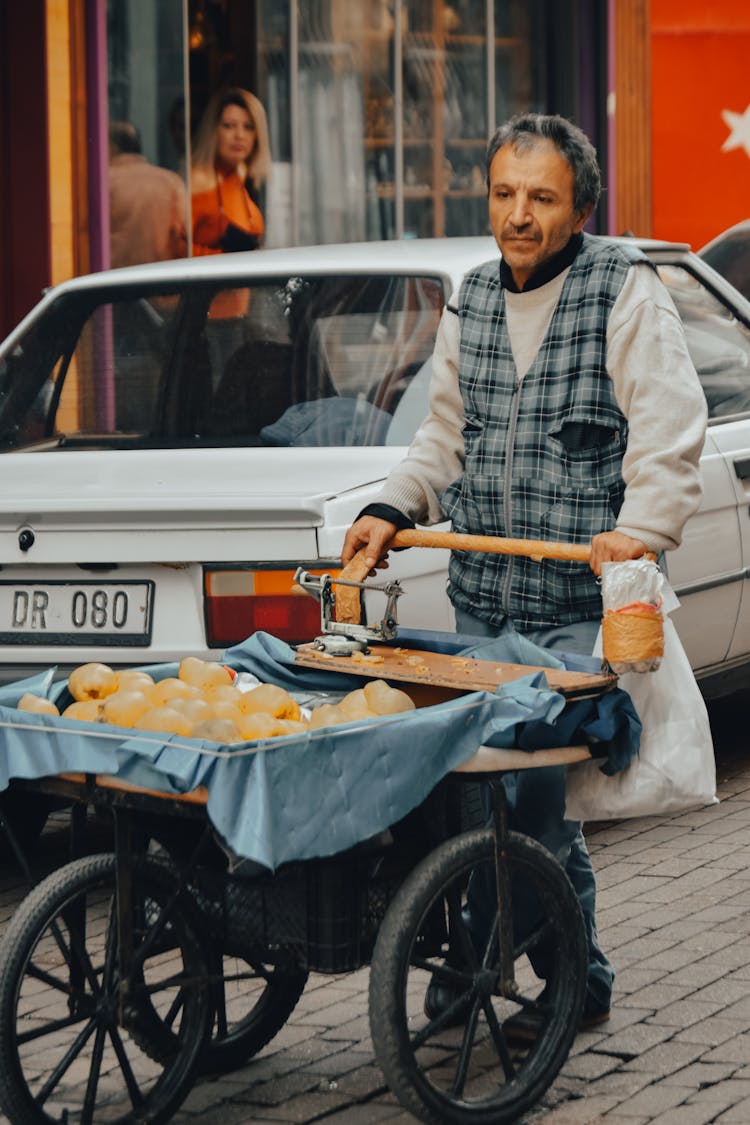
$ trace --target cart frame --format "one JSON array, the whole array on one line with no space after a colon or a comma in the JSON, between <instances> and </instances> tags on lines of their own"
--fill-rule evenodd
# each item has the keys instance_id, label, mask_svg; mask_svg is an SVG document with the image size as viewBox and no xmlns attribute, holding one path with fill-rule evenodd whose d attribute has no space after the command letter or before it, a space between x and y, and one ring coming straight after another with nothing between
<instances>
[{"instance_id":1,"label":"cart frame","mask_svg":"<svg viewBox=\"0 0 750 1125\"><path fill-rule=\"evenodd\" d=\"M588 746L534 752L482 748L445 778L404 823L338 856L236 874L216 866L219 850L205 811L206 790L174 796L88 773L14 782L10 786L71 802L71 846L75 855L84 852L86 809L109 810L114 820L113 852L75 859L33 889L6 931L2 949L13 954L0 969L0 1102L13 1125L98 1120L105 1040L125 1055L124 1039L133 1038L159 1072L141 1088L133 1063L122 1061L124 1101L119 1121L169 1121L201 1071L227 1071L252 1057L282 1027L300 996L309 971L342 973L370 963L370 1019L375 1051L388 1083L404 1106L425 1122L510 1123L542 1096L567 1056L585 997L585 935L576 897L559 863L540 845L509 830L502 775L511 770L560 766L590 758ZM66 1090L58 1106L57 1091L77 1049L68 1043L42 1083L26 1074L25 986L46 981L34 961L43 942L63 948L60 965L48 974L53 992L63 990L73 1025L81 1011L94 1041L93 1060L79 1092ZM494 930L480 949L473 949L463 920L466 890L478 870L489 872L496 897ZM517 981L517 963L532 952L534 940L554 941L561 962L551 1001ZM260 959L261 994L248 998L249 1009L234 1021L228 1016L226 958ZM86 949L93 926L84 919L92 886L111 892L108 968ZM534 938L514 936L509 907L521 879L534 884L545 913ZM412 972L452 987L453 1002L443 1013L419 1019L409 1006ZM523 1049L506 1042L496 1005L535 1012L539 1022L538 1038ZM467 829L466 805L448 791L462 781L491 794L491 827ZM155 951L162 958L179 954L182 967L166 983L146 967ZM421 1051L439 1046L448 1076L421 1062ZM473 1089L473 1056L490 1051ZM427 812L438 838L420 839ZM171 995L171 1009L156 1011L162 989ZM166 863L152 855L155 838L168 856Z\"/></svg>"}]
</instances>

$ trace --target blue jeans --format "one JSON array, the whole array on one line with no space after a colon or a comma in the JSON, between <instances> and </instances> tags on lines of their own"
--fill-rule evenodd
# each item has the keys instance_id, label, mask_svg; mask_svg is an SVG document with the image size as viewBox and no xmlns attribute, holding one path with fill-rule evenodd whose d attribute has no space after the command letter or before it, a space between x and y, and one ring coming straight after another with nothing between
<instances>
[{"instance_id":1,"label":"blue jeans","mask_svg":"<svg viewBox=\"0 0 750 1125\"><path fill-rule=\"evenodd\" d=\"M586 1004L589 1009L610 1008L614 969L599 946L595 916L596 896L595 876L580 822L565 819L565 766L522 771L505 776L503 782L508 802L510 827L537 840L556 856L566 872L578 897L583 914L589 954ZM599 621L586 621L567 626L529 631L523 635L541 647L591 655L599 625ZM456 615L457 632L482 637L496 637L516 630L509 620L498 628L458 609ZM470 891L471 922L482 912L482 905ZM526 929L521 908L514 916L514 926L520 930ZM544 960L540 957L533 966L539 975L545 977Z\"/></svg>"}]
</instances>

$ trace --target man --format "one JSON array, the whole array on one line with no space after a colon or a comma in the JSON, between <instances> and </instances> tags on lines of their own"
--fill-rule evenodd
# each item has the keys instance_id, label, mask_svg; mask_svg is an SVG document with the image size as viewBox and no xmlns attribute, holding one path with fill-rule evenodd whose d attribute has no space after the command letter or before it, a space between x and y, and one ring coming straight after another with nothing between
<instances>
[{"instance_id":1,"label":"man","mask_svg":"<svg viewBox=\"0 0 750 1125\"><path fill-rule=\"evenodd\" d=\"M372 567L385 564L389 541L399 527L450 519L456 532L591 543L590 569L574 563L455 552L450 557L448 593L455 608L457 632L487 637L518 631L539 645L590 655L602 615L597 578L605 561L621 561L677 547L684 524L700 503L699 459L705 435L706 407L675 307L652 267L636 248L592 239L582 231L599 198L600 178L595 151L583 133L562 117L526 114L501 125L489 143L486 159L490 225L503 257L471 271L443 315L435 345L429 413L403 462L391 473L377 502L366 509L349 529L342 552L344 564L363 546ZM586 1026L609 1018L614 971L598 944L595 916L595 878L579 822L566 820L563 769L523 771L507 785L515 826L542 841L562 861L581 902L588 939L589 961L584 1021ZM450 1001L433 983L425 1005L430 1016Z\"/></svg>"},{"instance_id":2,"label":"man","mask_svg":"<svg viewBox=\"0 0 750 1125\"><path fill-rule=\"evenodd\" d=\"M150 164L142 154L138 130L130 122L112 122L109 133L110 144L109 189L111 266L116 267L184 257L187 249L186 236L187 204L185 186L177 174L166 169Z\"/></svg>"}]
</instances>

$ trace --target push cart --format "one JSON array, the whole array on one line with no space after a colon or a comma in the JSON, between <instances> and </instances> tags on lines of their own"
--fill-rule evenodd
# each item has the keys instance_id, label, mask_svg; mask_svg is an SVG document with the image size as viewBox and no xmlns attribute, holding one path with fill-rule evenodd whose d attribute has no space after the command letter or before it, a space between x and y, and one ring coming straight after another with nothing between
<instances>
[{"instance_id":1,"label":"push cart","mask_svg":"<svg viewBox=\"0 0 750 1125\"><path fill-rule=\"evenodd\" d=\"M112 808L115 827L114 852L75 859L49 876L29 894L5 931L0 960L0 1102L13 1125L62 1122L169 1121L201 1072L229 1071L244 1064L281 1029L301 996L309 972L342 973L370 963L370 1025L377 1059L394 1094L420 1120L436 1122L510 1122L538 1100L566 1059L582 1007L586 976L586 945L578 903L560 864L535 841L506 830L500 770L549 762L551 755L486 749L462 767L464 777L486 776L495 798L493 827L460 833L425 852L426 820L450 828L451 791L459 774L447 779L415 815L377 839L330 859L290 865L270 876L234 877L221 863L208 825L193 834L185 825L204 826L203 794L177 798L122 787L114 777L64 777L31 783L39 791ZM491 871L499 905L491 931L476 941L462 915L470 879L484 868ZM522 1047L505 1040L502 1025L521 1008L539 1014L537 1041ZM533 900L537 920L528 933L514 936L509 916L514 892ZM424 1015L425 992L433 976L454 991L453 1005L431 1020ZM544 998L526 962L537 946L553 950L554 975L547 980ZM556 765L589 756L586 747L567 747L551 756ZM162 854L144 846L148 833L169 845Z\"/></svg>"},{"instance_id":2,"label":"push cart","mask_svg":"<svg viewBox=\"0 0 750 1125\"><path fill-rule=\"evenodd\" d=\"M309 973L342 974L370 964L369 1016L375 1055L389 1086L402 1105L423 1122L487 1125L514 1121L542 1097L568 1055L581 1013L586 983L587 942L577 898L560 864L538 842L509 830L502 775L513 770L570 764L590 757L588 744L568 745L533 751L481 745L450 768L408 812L342 851L265 868L228 849L207 812L210 794L204 786L180 794L161 792L115 775L84 771L13 781L10 785L112 812L113 850L72 860L33 888L8 924L0 948L0 1105L12 1124L169 1121L200 1074L231 1071L256 1055L285 1024L302 994ZM486 692L535 670L391 646L377 667L310 647L296 654L295 663L383 678L402 687L408 683L429 711L435 698L460 700L475 689ZM602 696L617 683L613 675L550 672L550 688L568 698ZM531 1015L533 1034L525 1043L511 1037L509 1021L521 1011ZM410 751L409 717L390 727L403 755ZM478 925L471 895L481 894L486 921ZM438 1008L425 1003L429 986L444 997ZM547 967L543 983L531 966L543 954Z\"/></svg>"}]
</instances>

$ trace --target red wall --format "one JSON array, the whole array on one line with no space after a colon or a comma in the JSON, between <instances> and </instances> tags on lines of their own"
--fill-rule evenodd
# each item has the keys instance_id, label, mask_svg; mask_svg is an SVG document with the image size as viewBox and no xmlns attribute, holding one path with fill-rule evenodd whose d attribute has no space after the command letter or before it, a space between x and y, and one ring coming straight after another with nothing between
<instances>
[{"instance_id":1,"label":"red wall","mask_svg":"<svg viewBox=\"0 0 750 1125\"><path fill-rule=\"evenodd\" d=\"M690 242L696 250L727 227L750 216L750 0L651 0L652 54L653 218L653 236ZM733 129L722 114L744 115L744 145L726 149Z\"/></svg>"},{"instance_id":2,"label":"red wall","mask_svg":"<svg viewBox=\"0 0 750 1125\"><path fill-rule=\"evenodd\" d=\"M4 336L39 299L50 279L49 220L45 44L45 0L0 0L0 339Z\"/></svg>"}]
</instances>

